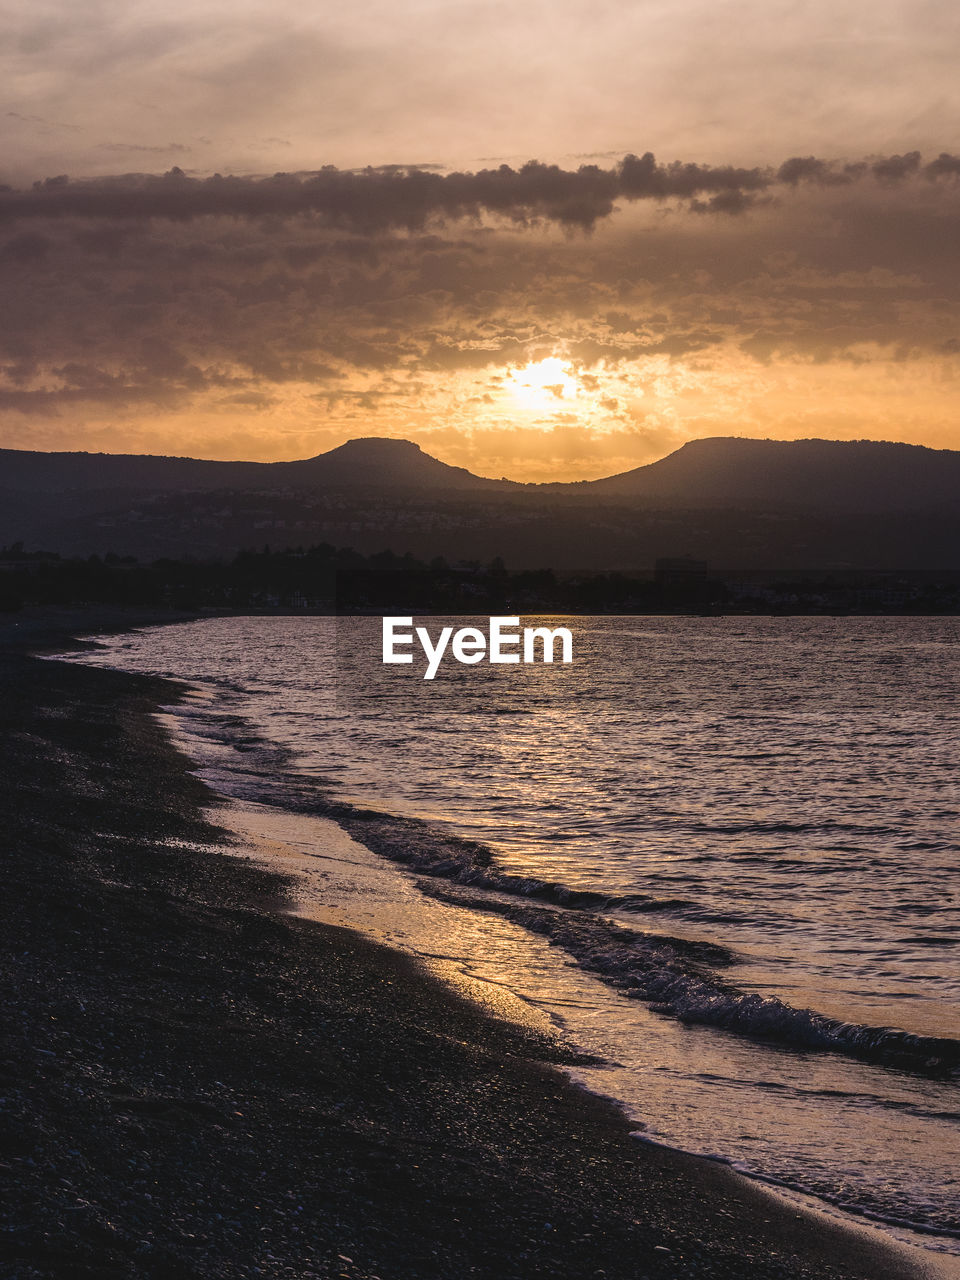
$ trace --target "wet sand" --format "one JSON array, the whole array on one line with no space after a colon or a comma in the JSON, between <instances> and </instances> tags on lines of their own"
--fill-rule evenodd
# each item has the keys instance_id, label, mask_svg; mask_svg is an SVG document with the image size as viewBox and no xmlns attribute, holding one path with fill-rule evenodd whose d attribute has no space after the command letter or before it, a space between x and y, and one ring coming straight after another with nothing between
<instances>
[{"instance_id":1,"label":"wet sand","mask_svg":"<svg viewBox=\"0 0 960 1280\"><path fill-rule=\"evenodd\" d=\"M92 616L81 623L63 617L0 627L4 1010L0 1051L0 1135L5 1219L0 1237L0 1276L21 1277L364 1277L382 1280L537 1277L869 1277L894 1279L923 1274L920 1256L799 1211L717 1165L636 1142L619 1111L569 1084L560 1069L569 1052L545 1034L492 1018L404 956L343 929L283 914L283 878L212 848L223 836L205 816L212 799L151 713L178 695L169 682L30 658L23 650L75 629L93 631L125 622Z\"/></svg>"}]
</instances>

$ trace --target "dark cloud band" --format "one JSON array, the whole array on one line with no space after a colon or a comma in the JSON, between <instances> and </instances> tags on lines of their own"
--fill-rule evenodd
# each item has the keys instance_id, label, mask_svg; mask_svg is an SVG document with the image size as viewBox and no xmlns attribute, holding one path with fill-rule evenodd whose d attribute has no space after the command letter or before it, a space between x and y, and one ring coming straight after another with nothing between
<instances>
[{"instance_id":1,"label":"dark cloud band","mask_svg":"<svg viewBox=\"0 0 960 1280\"><path fill-rule=\"evenodd\" d=\"M436 221L494 216L522 223L538 220L587 229L613 212L617 201L681 200L695 212L738 215L776 188L793 188L802 183L836 185L867 181L894 184L921 178L931 182L955 178L960 172L960 158L945 153L924 165L918 152L849 164L808 157L792 157L776 169L657 162L652 154L628 155L611 169L587 164L572 171L533 160L517 169L505 165L472 173L441 173L421 168L386 168L346 171L329 166L309 175L277 174L268 178L223 177L193 178L175 168L161 176L137 175L74 182L62 176L35 183L31 189L0 191L0 221L69 216L86 218L187 220L202 216L252 217L314 215L330 226L370 233L394 229L420 230Z\"/></svg>"}]
</instances>

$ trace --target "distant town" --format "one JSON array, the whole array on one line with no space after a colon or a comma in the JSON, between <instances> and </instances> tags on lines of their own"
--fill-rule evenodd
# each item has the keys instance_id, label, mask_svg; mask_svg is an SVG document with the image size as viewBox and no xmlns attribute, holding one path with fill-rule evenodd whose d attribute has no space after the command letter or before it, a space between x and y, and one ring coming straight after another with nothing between
<instances>
[{"instance_id":1,"label":"distant town","mask_svg":"<svg viewBox=\"0 0 960 1280\"><path fill-rule=\"evenodd\" d=\"M72 606L101 605L237 612L344 614L400 613L466 615L506 613L537 614L960 614L960 571L742 571L714 568L706 561L683 556L659 558L652 570L587 572L554 568L511 570L502 558L448 562L440 556L428 562L387 550L368 555L329 544L243 551L224 561L164 558L148 561L117 554L65 557L56 552L32 551L17 543L0 548L0 610L8 613L39 605Z\"/></svg>"}]
</instances>

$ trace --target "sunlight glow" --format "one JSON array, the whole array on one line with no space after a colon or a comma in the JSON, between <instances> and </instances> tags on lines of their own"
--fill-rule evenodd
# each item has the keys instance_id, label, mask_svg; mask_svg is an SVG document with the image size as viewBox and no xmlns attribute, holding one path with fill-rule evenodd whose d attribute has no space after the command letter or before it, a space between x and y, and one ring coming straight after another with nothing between
<instances>
[{"instance_id":1,"label":"sunlight glow","mask_svg":"<svg viewBox=\"0 0 960 1280\"><path fill-rule=\"evenodd\" d=\"M548 412L558 407L558 402L573 400L579 395L580 385L572 370L570 362L553 355L520 368L511 369L506 381L507 386L522 407L533 412Z\"/></svg>"}]
</instances>

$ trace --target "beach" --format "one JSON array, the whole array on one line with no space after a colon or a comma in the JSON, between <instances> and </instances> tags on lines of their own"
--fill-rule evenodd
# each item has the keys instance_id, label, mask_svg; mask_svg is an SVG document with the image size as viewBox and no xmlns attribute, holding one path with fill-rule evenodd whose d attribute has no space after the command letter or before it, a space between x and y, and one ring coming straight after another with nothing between
<instances>
[{"instance_id":1,"label":"beach","mask_svg":"<svg viewBox=\"0 0 960 1280\"><path fill-rule=\"evenodd\" d=\"M0 775L5 821L3 1096L5 1216L0 1267L2 1276L297 1277L665 1277L898 1277L947 1275L950 1261L899 1247L780 1201L723 1166L636 1141L617 1108L574 1087L562 1072L576 1060L559 1040L488 1015L402 955L351 932L283 913L288 888L282 877L216 850L224 836L206 816L215 801L154 716L183 692L170 681L32 658L35 647L66 648L68 635L124 626L124 620L90 616L4 625L0 664L4 726Z\"/></svg>"}]
</instances>

